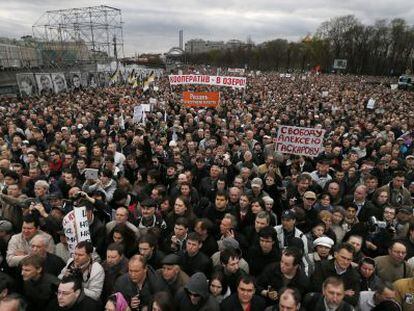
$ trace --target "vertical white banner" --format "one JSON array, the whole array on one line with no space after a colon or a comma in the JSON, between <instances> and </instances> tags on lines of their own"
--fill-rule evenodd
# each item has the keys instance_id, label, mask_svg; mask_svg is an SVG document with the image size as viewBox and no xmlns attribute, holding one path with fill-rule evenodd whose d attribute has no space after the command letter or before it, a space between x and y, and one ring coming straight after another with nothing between
<instances>
[{"instance_id":1,"label":"vertical white banner","mask_svg":"<svg viewBox=\"0 0 414 311\"><path fill-rule=\"evenodd\" d=\"M76 220L75 224L76 228L76 232L78 243L84 241L91 241L90 233L89 228L89 224L86 213L86 207L84 206L82 207L74 207L75 218Z\"/></svg>"},{"instance_id":2,"label":"vertical white banner","mask_svg":"<svg viewBox=\"0 0 414 311\"><path fill-rule=\"evenodd\" d=\"M69 251L71 255L74 253L75 248L77 244L77 240L75 224L75 215L74 211L71 211L64 217L62 222L64 234L65 234L67 240L68 246Z\"/></svg>"}]
</instances>

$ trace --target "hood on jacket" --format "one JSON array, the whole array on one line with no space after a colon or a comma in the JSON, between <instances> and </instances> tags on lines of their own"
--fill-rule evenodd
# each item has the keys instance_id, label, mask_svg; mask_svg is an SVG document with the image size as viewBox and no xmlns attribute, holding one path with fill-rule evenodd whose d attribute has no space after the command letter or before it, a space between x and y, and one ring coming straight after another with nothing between
<instances>
[{"instance_id":1,"label":"hood on jacket","mask_svg":"<svg viewBox=\"0 0 414 311\"><path fill-rule=\"evenodd\" d=\"M206 276L201 272L197 272L191 276L188 282L185 286L185 289L193 293L198 294L204 299L207 299L209 294L208 289L208 284Z\"/></svg>"}]
</instances>

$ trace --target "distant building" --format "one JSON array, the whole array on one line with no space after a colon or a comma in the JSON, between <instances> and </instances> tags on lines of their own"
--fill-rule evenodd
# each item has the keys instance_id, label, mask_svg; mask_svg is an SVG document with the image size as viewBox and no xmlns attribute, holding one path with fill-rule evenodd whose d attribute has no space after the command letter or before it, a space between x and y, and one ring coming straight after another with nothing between
<instances>
[{"instance_id":1,"label":"distant building","mask_svg":"<svg viewBox=\"0 0 414 311\"><path fill-rule=\"evenodd\" d=\"M185 45L185 52L188 53L193 54L209 52L209 51L214 50L232 49L243 48L251 45L240 40L233 39L226 42L222 41L206 41L202 39L192 39L187 41Z\"/></svg>"},{"instance_id":2,"label":"distant building","mask_svg":"<svg viewBox=\"0 0 414 311\"><path fill-rule=\"evenodd\" d=\"M233 39L226 42L225 47L227 49L235 49L240 48L247 47L248 44L240 40L234 39Z\"/></svg>"},{"instance_id":3,"label":"distant building","mask_svg":"<svg viewBox=\"0 0 414 311\"><path fill-rule=\"evenodd\" d=\"M37 68L44 65L47 66L51 64L71 64L82 61L90 61L93 57L96 59L106 59L108 55L104 52L95 51L94 53L90 52L84 41L78 41L60 42L56 41L42 42L38 42L30 36L24 36L21 40L6 38L0 38L0 68L6 69L11 68L17 69L20 68Z\"/></svg>"},{"instance_id":4,"label":"distant building","mask_svg":"<svg viewBox=\"0 0 414 311\"><path fill-rule=\"evenodd\" d=\"M41 64L41 59L38 52L36 48L22 45L18 43L11 44L11 43L0 43L0 68L24 68L39 67Z\"/></svg>"},{"instance_id":5,"label":"distant building","mask_svg":"<svg viewBox=\"0 0 414 311\"><path fill-rule=\"evenodd\" d=\"M183 42L184 39L183 34L183 30L180 30L179 33L179 47L182 51L184 47Z\"/></svg>"}]
</instances>

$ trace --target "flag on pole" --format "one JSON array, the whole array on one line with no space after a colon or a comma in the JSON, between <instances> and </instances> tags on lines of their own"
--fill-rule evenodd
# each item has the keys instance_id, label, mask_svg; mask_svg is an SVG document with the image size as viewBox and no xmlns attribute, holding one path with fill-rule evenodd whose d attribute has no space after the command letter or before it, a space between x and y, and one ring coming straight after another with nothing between
<instances>
[{"instance_id":1,"label":"flag on pole","mask_svg":"<svg viewBox=\"0 0 414 311\"><path fill-rule=\"evenodd\" d=\"M155 80L155 75L154 71L151 71L151 72L148 76L144 83L143 90L144 92L148 90L152 82L153 83Z\"/></svg>"},{"instance_id":2,"label":"flag on pole","mask_svg":"<svg viewBox=\"0 0 414 311\"><path fill-rule=\"evenodd\" d=\"M127 83L130 85L133 84L136 78L135 71L135 69L133 69L129 74L127 79Z\"/></svg>"},{"instance_id":3,"label":"flag on pole","mask_svg":"<svg viewBox=\"0 0 414 311\"><path fill-rule=\"evenodd\" d=\"M119 122L120 126L121 129L124 130L125 130L125 121L123 112L122 110Z\"/></svg>"}]
</instances>

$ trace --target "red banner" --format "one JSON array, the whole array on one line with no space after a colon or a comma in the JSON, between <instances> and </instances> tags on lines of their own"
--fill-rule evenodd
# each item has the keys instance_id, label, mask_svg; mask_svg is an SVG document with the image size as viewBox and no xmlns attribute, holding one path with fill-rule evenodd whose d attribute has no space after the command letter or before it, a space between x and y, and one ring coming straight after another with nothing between
<instances>
[{"instance_id":1,"label":"red banner","mask_svg":"<svg viewBox=\"0 0 414 311\"><path fill-rule=\"evenodd\" d=\"M187 92L183 92L183 98L184 106L188 108L191 107L215 108L219 105L220 99L220 92L193 92L185 91Z\"/></svg>"}]
</instances>

